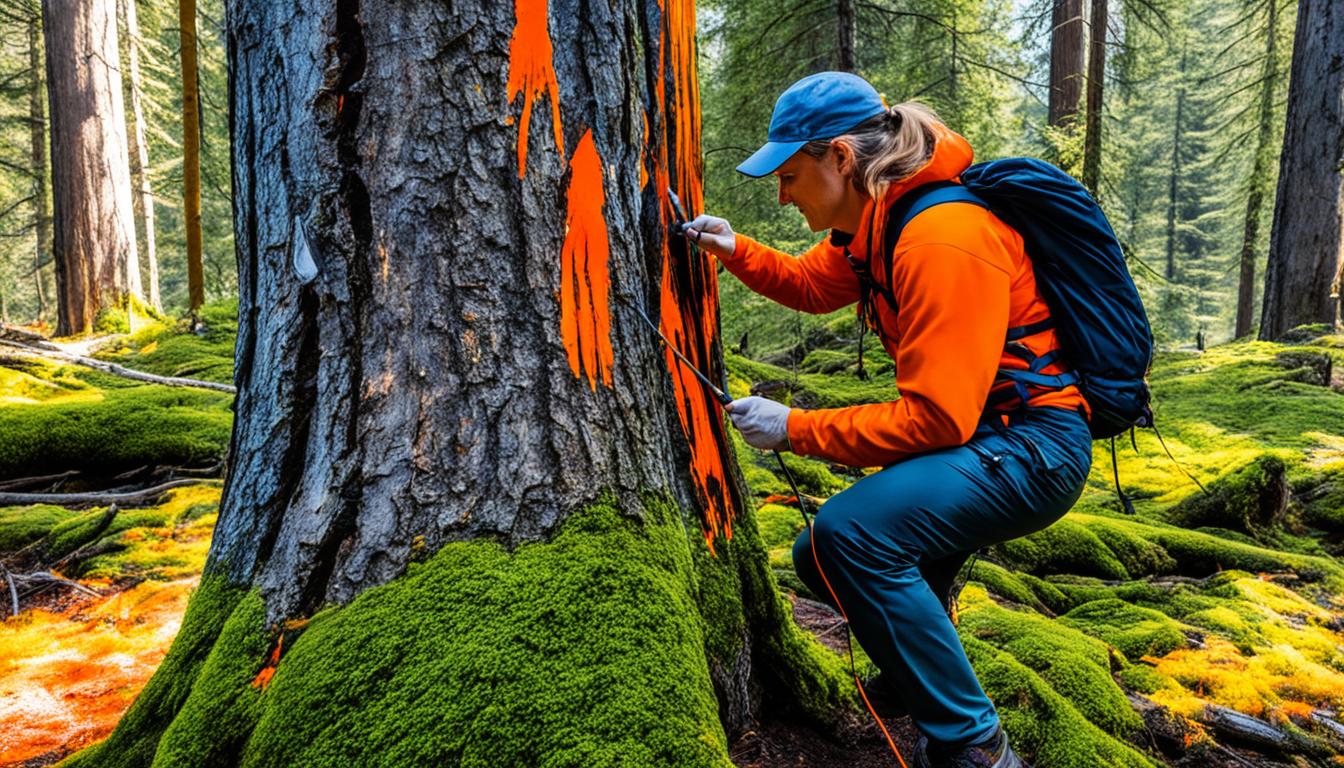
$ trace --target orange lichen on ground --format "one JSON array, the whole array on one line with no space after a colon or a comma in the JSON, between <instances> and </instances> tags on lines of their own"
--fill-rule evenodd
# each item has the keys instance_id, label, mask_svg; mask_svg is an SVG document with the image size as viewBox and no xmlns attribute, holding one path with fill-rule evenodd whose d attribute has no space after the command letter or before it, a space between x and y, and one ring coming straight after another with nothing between
<instances>
[{"instance_id":1,"label":"orange lichen on ground","mask_svg":"<svg viewBox=\"0 0 1344 768\"><path fill-rule=\"evenodd\" d=\"M548 29L548 0L515 0L516 23L510 43L510 58L509 75L506 87L509 104L513 103L520 91L524 98L518 141L519 178L523 178L525 173L530 121L534 99L545 91L550 93L554 133L557 149L563 156L564 147L557 80L553 62L553 51Z\"/></svg>"},{"instance_id":2,"label":"orange lichen on ground","mask_svg":"<svg viewBox=\"0 0 1344 768\"><path fill-rule=\"evenodd\" d=\"M609 303L609 238L603 211L605 200L601 160L589 129L580 141L570 162L570 178L566 232L561 254L560 302L562 339L570 366L576 377L586 374L591 386L595 390L598 377L609 388L612 384L613 355Z\"/></svg>"},{"instance_id":3,"label":"orange lichen on ground","mask_svg":"<svg viewBox=\"0 0 1344 768\"><path fill-rule=\"evenodd\" d=\"M0 724L0 766L17 763L44 756L59 756L104 738L113 728L165 656L177 632L190 593L200 579L192 578L166 582L146 581L126 591L83 603L63 615L35 608L0 623Z\"/></svg>"}]
</instances>

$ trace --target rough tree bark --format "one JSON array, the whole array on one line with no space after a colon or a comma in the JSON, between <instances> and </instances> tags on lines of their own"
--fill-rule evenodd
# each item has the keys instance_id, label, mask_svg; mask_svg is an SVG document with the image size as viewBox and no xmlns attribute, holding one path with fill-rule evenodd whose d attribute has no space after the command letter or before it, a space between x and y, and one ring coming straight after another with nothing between
<instances>
[{"instance_id":1,"label":"rough tree bark","mask_svg":"<svg viewBox=\"0 0 1344 768\"><path fill-rule=\"evenodd\" d=\"M1276 340L1295 326L1312 323L1338 324L1342 233L1344 218L1344 64L1344 4L1330 0L1300 0L1289 84L1288 109L1271 235L1259 339Z\"/></svg>"},{"instance_id":2,"label":"rough tree bark","mask_svg":"<svg viewBox=\"0 0 1344 768\"><path fill-rule=\"evenodd\" d=\"M1106 51L1106 41L1108 26L1108 0L1092 0L1089 53L1087 66L1086 113L1082 182L1095 199L1099 193L1102 145L1103 105Z\"/></svg>"},{"instance_id":3,"label":"rough tree bark","mask_svg":"<svg viewBox=\"0 0 1344 768\"><path fill-rule=\"evenodd\" d=\"M38 322L45 321L47 313L44 280L42 269L45 262L50 261L52 245L48 167L46 151L47 133L45 82L43 78L41 12L35 7L29 21L29 61L31 72L29 102L31 165L33 177L36 245L32 275L34 280Z\"/></svg>"},{"instance_id":4,"label":"rough tree bark","mask_svg":"<svg viewBox=\"0 0 1344 768\"><path fill-rule=\"evenodd\" d=\"M183 208L184 228L186 236L189 307L194 319L204 302L203 259L201 225L200 138L196 38L196 0L178 0L180 38L182 94L184 203Z\"/></svg>"},{"instance_id":5,"label":"rough tree bark","mask_svg":"<svg viewBox=\"0 0 1344 768\"><path fill-rule=\"evenodd\" d=\"M1072 123L1076 118L1082 93L1085 38L1082 14L1082 0L1054 0L1052 14L1050 71L1050 86L1048 108L1048 121L1051 126L1062 127Z\"/></svg>"},{"instance_id":6,"label":"rough tree bark","mask_svg":"<svg viewBox=\"0 0 1344 768\"><path fill-rule=\"evenodd\" d=\"M58 301L58 334L71 334L89 330L99 309L118 302L126 285L126 264L134 263L135 243L128 158L120 74L114 65L119 54L113 0L42 0L51 131L54 240Z\"/></svg>"},{"instance_id":7,"label":"rough tree bark","mask_svg":"<svg viewBox=\"0 0 1344 768\"><path fill-rule=\"evenodd\" d=\"M169 657L108 742L74 759L74 765L210 764L221 754L247 765L303 765L325 760L384 765L729 765L726 739L774 705L823 717L847 699L835 670L798 632L777 592L740 485L720 413L694 378L671 359L633 309L643 305L682 350L713 375L721 375L714 260L669 239L669 186L695 211L702 199L693 3L688 0L628 0L616 4L556 3L365 4L345 0L296 8L261 0L234 0L228 5L230 101L240 298L232 458L206 572Z\"/></svg>"},{"instance_id":8,"label":"rough tree bark","mask_svg":"<svg viewBox=\"0 0 1344 768\"><path fill-rule=\"evenodd\" d=\"M1238 338L1248 335L1252 327L1257 242L1259 238L1260 222L1272 159L1273 119L1275 95L1277 90L1279 68L1277 50L1279 0L1268 0L1265 33L1265 61L1262 69L1257 138L1243 230L1242 248L1240 254L1238 296L1234 336Z\"/></svg>"},{"instance_id":9,"label":"rough tree bark","mask_svg":"<svg viewBox=\"0 0 1344 768\"><path fill-rule=\"evenodd\" d=\"M154 228L154 202L149 177L149 170L142 104L142 93L139 58L140 38L136 0L118 0L126 29L125 60L127 73L126 90L130 101L132 120L129 134L130 142L131 174L135 191L133 199L140 235L148 284L147 301L154 309L162 311L158 275L156 244Z\"/></svg>"}]
</instances>

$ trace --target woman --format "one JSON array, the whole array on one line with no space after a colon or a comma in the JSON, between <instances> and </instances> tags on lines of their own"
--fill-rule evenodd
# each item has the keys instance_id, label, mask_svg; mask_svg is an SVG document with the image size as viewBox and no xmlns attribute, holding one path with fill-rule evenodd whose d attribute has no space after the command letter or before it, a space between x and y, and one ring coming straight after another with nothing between
<instances>
[{"instance_id":1,"label":"woman","mask_svg":"<svg viewBox=\"0 0 1344 768\"><path fill-rule=\"evenodd\" d=\"M1059 346L1020 236L984 208L959 201L930 207L908 221L889 255L880 253L890 210L910 191L930 182L954 181L972 162L970 145L919 104L901 104L888 109L871 85L852 74L828 72L810 76L791 86L777 101L766 144L737 168L747 176L777 175L780 204L795 204L813 231L830 230L830 236L796 259L734 232L726 220L703 214L687 224L684 233L755 291L797 310L824 314L858 301L861 321L874 327L895 364L899 400L838 409L801 410L753 396L728 405L729 415L751 445L791 451L853 466L885 466L829 500L794 545L794 567L811 590L842 605L857 638L881 670L887 696L898 696L922 734L916 758L924 766L1022 766L1009 746L995 710L976 678L942 603L956 570L970 552L1044 528L1065 514L1080 493L1092 460L1086 403L1077 388L1020 387L999 374L1000 369L1022 369ZM1047 375L1069 370L1053 357Z\"/></svg>"}]
</instances>

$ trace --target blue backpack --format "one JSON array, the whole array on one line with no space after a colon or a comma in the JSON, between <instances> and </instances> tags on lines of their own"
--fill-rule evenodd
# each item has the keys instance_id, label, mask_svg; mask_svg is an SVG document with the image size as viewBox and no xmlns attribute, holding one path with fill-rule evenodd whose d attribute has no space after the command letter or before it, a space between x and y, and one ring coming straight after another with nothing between
<instances>
[{"instance_id":1,"label":"blue backpack","mask_svg":"<svg viewBox=\"0 0 1344 768\"><path fill-rule=\"evenodd\" d=\"M919 213L943 202L965 202L983 206L1021 235L1035 273L1038 289L1052 312L1051 322L1009 329L1004 350L1028 360L1029 370L1000 369L996 381L1012 381L1013 387L1000 387L1004 394L1027 401L1027 385L1056 388L1077 384L1091 409L1090 429L1094 439L1111 438L1137 426L1153 426L1149 389L1145 380L1152 358L1153 339L1148 319L1117 239L1098 204L1076 180L1049 163L1032 158L1012 158L973 165L961 174L961 183L936 181L905 193L889 211L881 253L885 261L885 275L890 279L892 253L903 228ZM1059 376L1040 372L1055 359L1054 351L1038 357L1017 340L1044 330L1053 324L1064 356L1073 370ZM864 269L859 278L869 280L864 292L881 294L895 308L892 288L874 284Z\"/></svg>"}]
</instances>

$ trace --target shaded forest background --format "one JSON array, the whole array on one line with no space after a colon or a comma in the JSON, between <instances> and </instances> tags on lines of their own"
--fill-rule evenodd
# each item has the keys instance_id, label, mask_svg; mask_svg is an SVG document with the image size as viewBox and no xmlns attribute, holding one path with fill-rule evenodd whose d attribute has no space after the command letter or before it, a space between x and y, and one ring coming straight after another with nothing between
<instances>
[{"instance_id":1,"label":"shaded forest background","mask_svg":"<svg viewBox=\"0 0 1344 768\"><path fill-rule=\"evenodd\" d=\"M1258 320L1283 128L1296 7L1285 0L1132 0L1104 2L1105 56L1097 134L1089 144L1088 71L1066 74L1072 106L1051 113L1051 43L1063 29L1076 67L1089 66L1093 4L986 0L702 2L700 72L703 95L706 207L749 235L798 252L815 240L795 210L776 206L773 179L745 180L732 170L762 140L776 95L799 76L825 69L853 69L871 80L889 101L923 100L970 140L980 160L1022 154L1047 157L1082 178L1089 160L1097 195L1120 236L1164 347L1211 344L1237 336L1238 292L1252 323ZM12 323L51 322L55 300L50 231L50 150L38 158L34 142L48 141L40 3L24 1L0 13L0 316ZM139 169L134 148L130 154L133 189L146 177L153 195L152 240L158 256L162 308L173 315L188 304L183 206L182 77L177 3L137 0L138 35L127 30L125 0L117 0L127 136L143 134L148 164ZM222 0L202 0L197 9L204 289L209 300L236 293L230 205L227 79ZM833 318L797 318L727 279L724 305L725 337L764 349L784 348ZM149 281L144 207L136 203L137 244L142 282ZM130 106L134 89L143 105L140 130ZM139 57L138 78L127 65L133 50ZM122 322L110 316L102 321L109 330Z\"/></svg>"}]
</instances>

